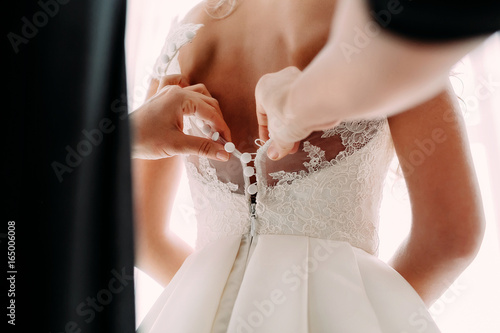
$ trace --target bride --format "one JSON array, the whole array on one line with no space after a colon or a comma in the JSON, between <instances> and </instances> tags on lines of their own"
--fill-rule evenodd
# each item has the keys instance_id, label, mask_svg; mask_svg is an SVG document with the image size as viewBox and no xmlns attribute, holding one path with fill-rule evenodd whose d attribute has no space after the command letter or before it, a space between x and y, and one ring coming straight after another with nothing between
<instances>
[{"instance_id":1,"label":"bride","mask_svg":"<svg viewBox=\"0 0 500 333\"><path fill-rule=\"evenodd\" d=\"M158 160L134 159L134 180L136 204L137 266L167 286L139 327L139 332L399 332L439 332L427 309L472 261L481 243L483 228L482 206L468 145L455 95L450 88L423 104L390 118L344 122L329 130L314 132L300 143L297 152L278 161L268 159L266 151L271 141L259 137L254 92L258 80L265 74L293 66L303 70L326 43L336 2L324 0L244 0L198 4L179 25L172 28L156 64L148 98L165 86L169 74L181 74L193 85L218 101L235 147L226 146L231 153L228 161L217 161L195 155L179 155ZM378 215L384 178L395 151L408 187L412 210L412 229L388 265L377 259L378 241ZM174 234L165 232L183 163L186 168L197 216L198 236L194 251ZM186 134L217 139L218 133L192 117L185 117L183 127Z\"/></svg>"}]
</instances>

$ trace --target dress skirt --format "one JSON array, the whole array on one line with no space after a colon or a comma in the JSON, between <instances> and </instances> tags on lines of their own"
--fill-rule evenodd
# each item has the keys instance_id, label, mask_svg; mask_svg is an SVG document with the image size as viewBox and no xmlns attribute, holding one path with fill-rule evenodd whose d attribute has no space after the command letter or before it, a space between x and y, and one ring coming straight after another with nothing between
<instances>
[{"instance_id":1,"label":"dress skirt","mask_svg":"<svg viewBox=\"0 0 500 333\"><path fill-rule=\"evenodd\" d=\"M392 268L374 256L346 242L292 235L245 235L241 236L227 236L211 243L190 255L158 299L139 327L139 333L220 333L224 332L245 333L307 332L316 333L330 332L347 333L406 333L439 332L424 303L408 282Z\"/></svg>"}]
</instances>

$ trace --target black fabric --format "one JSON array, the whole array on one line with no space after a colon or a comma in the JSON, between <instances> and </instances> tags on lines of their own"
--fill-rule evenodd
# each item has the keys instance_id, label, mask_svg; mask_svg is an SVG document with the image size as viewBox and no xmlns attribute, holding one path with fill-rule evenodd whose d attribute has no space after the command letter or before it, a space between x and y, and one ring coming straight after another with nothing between
<instances>
[{"instance_id":1,"label":"black fabric","mask_svg":"<svg viewBox=\"0 0 500 333\"><path fill-rule=\"evenodd\" d=\"M453 0L369 0L371 14L380 25L390 31L403 36L424 41L437 41L452 40L491 34L500 29L500 1L496 0L459 1Z\"/></svg>"},{"instance_id":2,"label":"black fabric","mask_svg":"<svg viewBox=\"0 0 500 333\"><path fill-rule=\"evenodd\" d=\"M130 169L129 130L127 114L124 45L126 0L42 0L38 1L14 1L3 11L6 28L3 35L4 83L7 87L2 120L3 133L7 135L3 141L3 192L8 194L2 205L7 209L0 223L0 265L4 274L6 265L8 221L15 221L16 252L15 263L15 326L8 324L5 310L12 298L7 296L8 284L2 279L2 324L8 329L1 332L87 332L126 333L135 331L133 266L133 232Z\"/></svg>"}]
</instances>

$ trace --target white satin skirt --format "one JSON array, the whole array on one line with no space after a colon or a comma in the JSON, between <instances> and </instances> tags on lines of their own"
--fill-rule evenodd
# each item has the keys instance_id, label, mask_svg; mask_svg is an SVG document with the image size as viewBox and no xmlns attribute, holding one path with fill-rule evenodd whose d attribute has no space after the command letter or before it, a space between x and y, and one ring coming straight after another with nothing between
<instances>
[{"instance_id":1,"label":"white satin skirt","mask_svg":"<svg viewBox=\"0 0 500 333\"><path fill-rule=\"evenodd\" d=\"M279 333L283 332L314 333L334 332L343 333L406 333L439 332L424 303L407 281L393 269L374 256L345 242L290 235L245 235L224 237L191 254L162 293L139 327L139 333Z\"/></svg>"}]
</instances>

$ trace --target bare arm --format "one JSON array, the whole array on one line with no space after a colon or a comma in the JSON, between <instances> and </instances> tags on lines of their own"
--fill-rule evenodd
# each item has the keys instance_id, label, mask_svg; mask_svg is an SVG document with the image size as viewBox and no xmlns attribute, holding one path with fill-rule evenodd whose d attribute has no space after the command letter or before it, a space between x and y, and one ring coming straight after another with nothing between
<instances>
[{"instance_id":1,"label":"bare arm","mask_svg":"<svg viewBox=\"0 0 500 333\"><path fill-rule=\"evenodd\" d=\"M484 40L484 36L460 41L433 43L422 43L395 36L378 27L369 14L365 0L341 0L333 20L329 41L325 47L292 85L287 106L290 114L295 115L313 130L318 129L325 123L340 119L351 119L392 114L416 105L436 94L445 87L449 68ZM394 9L394 15L405 9L401 6ZM315 117L310 117L311 110L315 110Z\"/></svg>"},{"instance_id":2,"label":"bare arm","mask_svg":"<svg viewBox=\"0 0 500 333\"><path fill-rule=\"evenodd\" d=\"M405 177L411 202L412 216L412 227L409 235L391 260L391 264L416 290L428 305L432 304L473 260L480 246L484 230L484 218L480 194L462 118L452 89L450 88L433 99L401 114L388 118L397 155Z\"/></svg>"},{"instance_id":3,"label":"bare arm","mask_svg":"<svg viewBox=\"0 0 500 333\"><path fill-rule=\"evenodd\" d=\"M192 252L192 248L173 233L168 230L169 220L178 186L181 173L182 159L178 156L156 160L132 159L132 169L134 192L136 260L136 266L152 277L158 282L164 286L168 284L187 256ZM155 94L158 86L158 81L153 79L147 99Z\"/></svg>"},{"instance_id":4,"label":"bare arm","mask_svg":"<svg viewBox=\"0 0 500 333\"><path fill-rule=\"evenodd\" d=\"M287 68L279 72L265 75L259 81L256 88L257 111L260 125L270 132L273 142L268 150L268 156L273 159L279 159L287 155L297 142L308 136L312 131L328 129L342 120L362 119L372 117L394 114L415 106L435 95L445 87L450 67L484 40L485 36L466 39L452 42L422 43L398 37L381 29L368 13L367 5L364 0L340 0L333 19L328 43L308 66L300 74L296 68ZM395 15L404 8L400 6L393 10Z\"/></svg>"}]
</instances>

